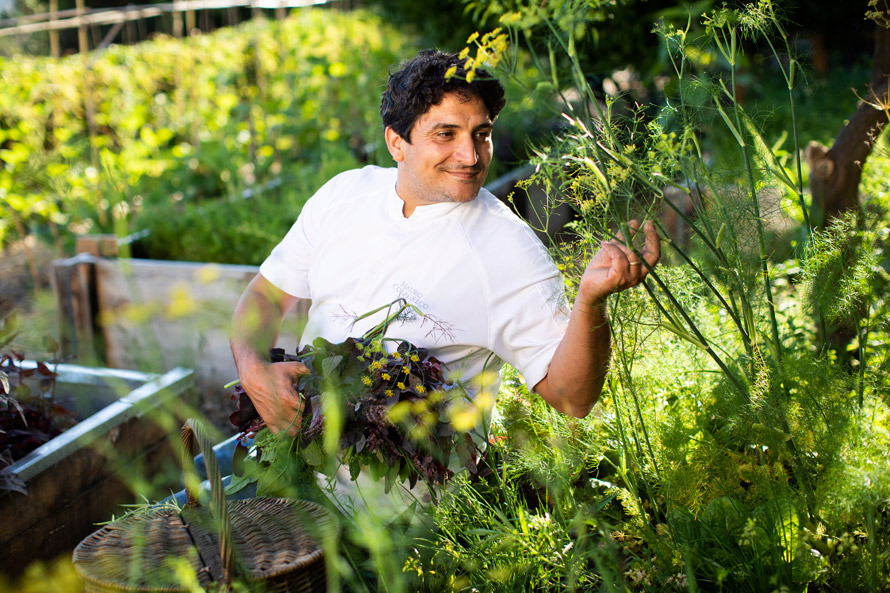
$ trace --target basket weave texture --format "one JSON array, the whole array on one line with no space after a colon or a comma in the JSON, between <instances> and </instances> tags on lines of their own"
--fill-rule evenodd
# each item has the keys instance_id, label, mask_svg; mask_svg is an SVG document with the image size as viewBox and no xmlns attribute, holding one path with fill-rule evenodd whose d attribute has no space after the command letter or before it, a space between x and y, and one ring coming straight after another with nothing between
<instances>
[{"instance_id":1,"label":"basket weave texture","mask_svg":"<svg viewBox=\"0 0 890 593\"><path fill-rule=\"evenodd\" d=\"M138 592L157 593L188 591L171 561L187 562L201 587L206 589L221 585L224 591L235 574L259 591L274 593L321 593L326 591L325 564L320 542L320 531L332 527L332 517L326 509L312 502L282 498L257 498L225 502L221 482L217 485L214 480L219 478L216 460L208 457L213 449L202 444L214 498L210 509L197 505L197 498L189 493L189 504L179 512L166 508L130 516L105 526L84 539L76 548L73 555L75 568L83 580L86 593ZM224 515L218 514L220 502Z\"/></svg>"}]
</instances>

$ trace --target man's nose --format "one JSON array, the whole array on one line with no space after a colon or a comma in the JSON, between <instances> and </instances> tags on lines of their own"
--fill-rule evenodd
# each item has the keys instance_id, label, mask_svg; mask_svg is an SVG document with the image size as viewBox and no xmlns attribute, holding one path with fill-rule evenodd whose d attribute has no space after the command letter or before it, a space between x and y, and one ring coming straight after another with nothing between
<instances>
[{"instance_id":1,"label":"man's nose","mask_svg":"<svg viewBox=\"0 0 890 593\"><path fill-rule=\"evenodd\" d=\"M470 135L459 139L454 155L455 160L462 164L470 166L475 166L479 157L474 140Z\"/></svg>"}]
</instances>

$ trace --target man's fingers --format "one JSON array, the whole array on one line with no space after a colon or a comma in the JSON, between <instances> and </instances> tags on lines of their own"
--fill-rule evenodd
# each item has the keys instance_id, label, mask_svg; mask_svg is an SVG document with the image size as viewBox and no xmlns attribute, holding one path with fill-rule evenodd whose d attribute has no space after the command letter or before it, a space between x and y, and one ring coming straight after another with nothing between
<instances>
[{"instance_id":1,"label":"man's fingers","mask_svg":"<svg viewBox=\"0 0 890 593\"><path fill-rule=\"evenodd\" d=\"M625 245L612 242L605 242L601 244L603 249L608 254L611 260L611 267L623 275L627 274L632 275L636 274L639 269L645 269L637 256L629 249Z\"/></svg>"},{"instance_id":2,"label":"man's fingers","mask_svg":"<svg viewBox=\"0 0 890 593\"><path fill-rule=\"evenodd\" d=\"M304 404L299 397L294 397L290 394L286 394L281 397L280 404L273 429L274 432L286 432L292 436L296 436L300 429L302 414L304 410Z\"/></svg>"},{"instance_id":3,"label":"man's fingers","mask_svg":"<svg viewBox=\"0 0 890 593\"><path fill-rule=\"evenodd\" d=\"M628 223L627 224L627 233L630 237L630 240L633 241L634 235L636 235L640 225L635 218ZM624 232L619 229L615 236L614 241L623 245L628 242L624 238Z\"/></svg>"},{"instance_id":4,"label":"man's fingers","mask_svg":"<svg viewBox=\"0 0 890 593\"><path fill-rule=\"evenodd\" d=\"M601 243L602 246L606 248L608 252L613 259L618 258L619 260L624 259L627 263L638 261L639 258L635 255L633 251L622 242L617 240Z\"/></svg>"},{"instance_id":5,"label":"man's fingers","mask_svg":"<svg viewBox=\"0 0 890 593\"><path fill-rule=\"evenodd\" d=\"M309 374L309 369L304 363L295 361L291 361L287 362L283 362L275 363L275 367L277 371L281 371L293 376L297 376Z\"/></svg>"},{"instance_id":6,"label":"man's fingers","mask_svg":"<svg viewBox=\"0 0 890 593\"><path fill-rule=\"evenodd\" d=\"M612 244L620 248L631 263L638 261L642 258L652 267L659 261L661 253L660 242L660 238L652 221L647 221L643 227L644 233L644 242L638 256L634 250L626 245L623 239L623 235L619 232ZM640 226L637 220L631 220L628 226L631 238L635 237L640 230ZM647 271L649 269L643 266Z\"/></svg>"},{"instance_id":7,"label":"man's fingers","mask_svg":"<svg viewBox=\"0 0 890 593\"><path fill-rule=\"evenodd\" d=\"M659 261L661 253L661 249L660 238L653 223L650 220L645 226L645 241L642 252L642 256L651 267L654 267Z\"/></svg>"},{"instance_id":8,"label":"man's fingers","mask_svg":"<svg viewBox=\"0 0 890 593\"><path fill-rule=\"evenodd\" d=\"M601 248L613 261L622 259L626 260L627 258L625 254L626 248L621 244L614 241L604 242L601 243Z\"/></svg>"}]
</instances>

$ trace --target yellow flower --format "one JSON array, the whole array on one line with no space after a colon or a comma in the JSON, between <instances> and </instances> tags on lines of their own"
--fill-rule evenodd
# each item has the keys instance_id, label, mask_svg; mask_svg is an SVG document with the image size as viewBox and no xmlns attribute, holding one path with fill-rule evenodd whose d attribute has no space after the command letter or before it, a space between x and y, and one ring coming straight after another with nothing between
<instances>
[{"instance_id":1,"label":"yellow flower","mask_svg":"<svg viewBox=\"0 0 890 593\"><path fill-rule=\"evenodd\" d=\"M367 386L371 386L373 382L372 381L370 377L364 376L362 379L363 384Z\"/></svg>"},{"instance_id":2,"label":"yellow flower","mask_svg":"<svg viewBox=\"0 0 890 593\"><path fill-rule=\"evenodd\" d=\"M371 369L373 370L377 370L381 368L382 366L382 364L378 361L374 361L370 366Z\"/></svg>"},{"instance_id":3,"label":"yellow flower","mask_svg":"<svg viewBox=\"0 0 890 593\"><path fill-rule=\"evenodd\" d=\"M382 375L382 379L386 381L387 381L391 380L391 376L387 373L383 373Z\"/></svg>"},{"instance_id":4,"label":"yellow flower","mask_svg":"<svg viewBox=\"0 0 890 593\"><path fill-rule=\"evenodd\" d=\"M422 385L418 385L416 388L416 391L420 394L422 394L426 392L426 388Z\"/></svg>"},{"instance_id":5,"label":"yellow flower","mask_svg":"<svg viewBox=\"0 0 890 593\"><path fill-rule=\"evenodd\" d=\"M410 374L410 371L408 367L407 366L403 366L401 369L401 371L405 374Z\"/></svg>"},{"instance_id":6,"label":"yellow flower","mask_svg":"<svg viewBox=\"0 0 890 593\"><path fill-rule=\"evenodd\" d=\"M393 358L397 359L401 359L401 353L397 351L392 353Z\"/></svg>"},{"instance_id":7,"label":"yellow flower","mask_svg":"<svg viewBox=\"0 0 890 593\"><path fill-rule=\"evenodd\" d=\"M416 354L412 354L410 358L411 361L414 362L419 362L419 358Z\"/></svg>"},{"instance_id":8,"label":"yellow flower","mask_svg":"<svg viewBox=\"0 0 890 593\"><path fill-rule=\"evenodd\" d=\"M394 394L392 390L390 389L386 389L384 392L384 394L388 397L392 397Z\"/></svg>"},{"instance_id":9,"label":"yellow flower","mask_svg":"<svg viewBox=\"0 0 890 593\"><path fill-rule=\"evenodd\" d=\"M399 381L396 385L398 389L403 390L405 389L405 387L404 383L400 382Z\"/></svg>"}]
</instances>

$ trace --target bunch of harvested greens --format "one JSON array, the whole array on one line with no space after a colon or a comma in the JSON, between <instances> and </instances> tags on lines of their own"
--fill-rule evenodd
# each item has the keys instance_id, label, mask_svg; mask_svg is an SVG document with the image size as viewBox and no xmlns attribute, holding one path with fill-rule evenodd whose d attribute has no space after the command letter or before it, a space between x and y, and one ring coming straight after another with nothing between
<instances>
[{"instance_id":1,"label":"bunch of harvested greens","mask_svg":"<svg viewBox=\"0 0 890 593\"><path fill-rule=\"evenodd\" d=\"M397 481L408 481L412 487L419 478L431 485L442 485L453 473L448 464L454 453L470 472L475 473L478 449L469 433L455 431L448 418L449 398L466 396L460 387L449 388L441 362L408 342L365 336L334 344L319 338L295 355L287 355L280 348L272 351L272 362L301 361L309 368L310 373L299 378L296 388L305 402L297 450L311 469L328 473L335 469L332 459L348 466L353 480L365 467L375 479L384 478L387 491ZM242 433L254 434L261 430L268 431L242 388L237 384L235 396L239 407L229 418ZM389 353L384 346L386 340L398 346Z\"/></svg>"}]
</instances>

